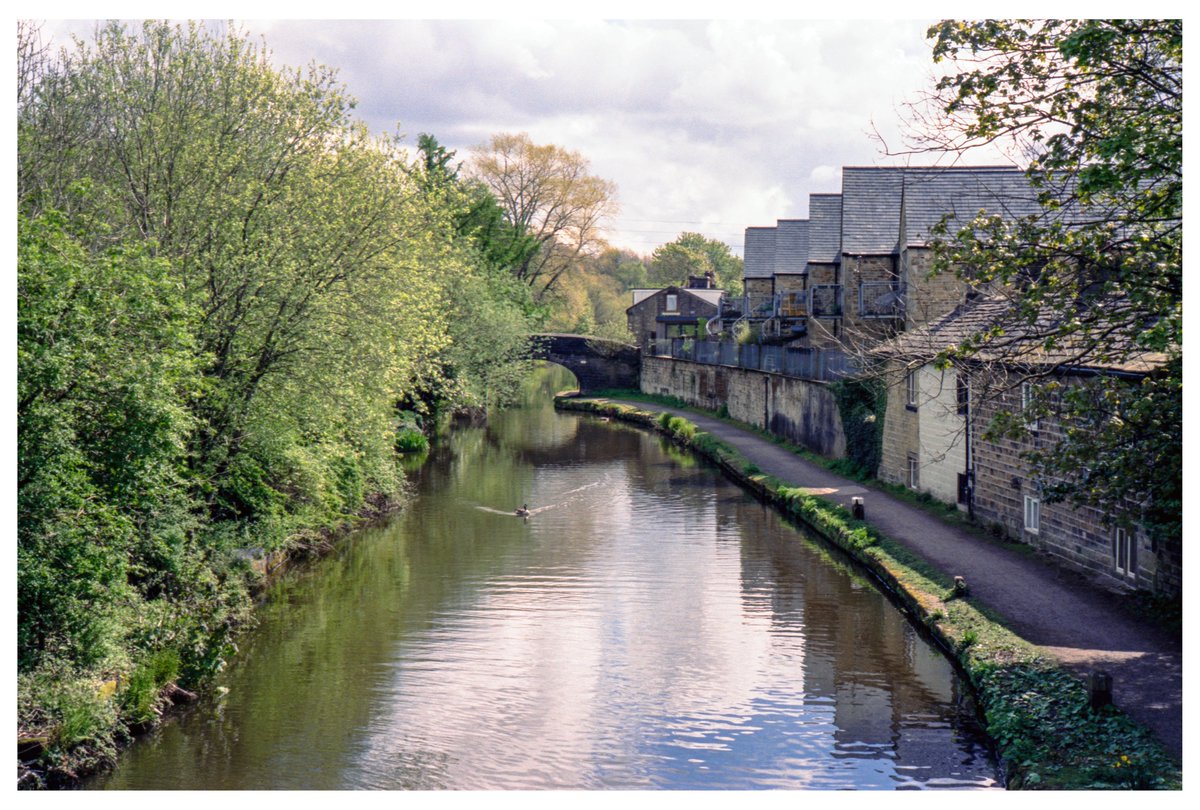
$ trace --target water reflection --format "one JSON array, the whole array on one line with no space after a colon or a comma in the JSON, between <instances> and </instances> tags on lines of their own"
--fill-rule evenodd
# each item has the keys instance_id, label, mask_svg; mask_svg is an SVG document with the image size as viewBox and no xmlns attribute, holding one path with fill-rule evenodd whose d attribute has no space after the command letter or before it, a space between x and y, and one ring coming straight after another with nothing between
<instances>
[{"instance_id":1,"label":"water reflection","mask_svg":"<svg viewBox=\"0 0 1200 810\"><path fill-rule=\"evenodd\" d=\"M300 788L465 789L550 788L891 788L993 785L994 769L961 703L952 669L874 588L716 473L638 429L540 408L499 414L487 428L464 429L436 448L417 476L418 497L410 510L383 529L362 532L334 559L281 583L226 681L230 691L221 704L202 706L137 747L103 786L118 788ZM524 502L541 510L525 521L510 513Z\"/></svg>"}]
</instances>

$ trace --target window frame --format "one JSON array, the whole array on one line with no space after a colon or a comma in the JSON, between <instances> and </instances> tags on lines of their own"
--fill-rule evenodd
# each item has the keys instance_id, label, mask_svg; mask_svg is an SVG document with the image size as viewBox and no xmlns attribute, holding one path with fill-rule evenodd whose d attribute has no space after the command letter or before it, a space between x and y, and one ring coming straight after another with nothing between
<instances>
[{"instance_id":1,"label":"window frame","mask_svg":"<svg viewBox=\"0 0 1200 810\"><path fill-rule=\"evenodd\" d=\"M1024 495L1024 509L1023 522L1025 531L1036 535L1040 533L1040 508L1041 502L1039 496Z\"/></svg>"},{"instance_id":2,"label":"window frame","mask_svg":"<svg viewBox=\"0 0 1200 810\"><path fill-rule=\"evenodd\" d=\"M1040 420L1036 417L1027 417L1026 413L1035 402L1034 387L1032 382L1026 380L1021 383L1021 403L1022 415L1026 429L1033 432L1038 432L1040 425Z\"/></svg>"},{"instance_id":3,"label":"window frame","mask_svg":"<svg viewBox=\"0 0 1200 810\"><path fill-rule=\"evenodd\" d=\"M678 303L679 294L667 294L664 296L665 300L665 312L679 312Z\"/></svg>"},{"instance_id":4,"label":"window frame","mask_svg":"<svg viewBox=\"0 0 1200 810\"><path fill-rule=\"evenodd\" d=\"M912 369L907 372L905 378L905 407L909 410L915 411L918 409L919 383L917 375L919 369Z\"/></svg>"},{"instance_id":5,"label":"window frame","mask_svg":"<svg viewBox=\"0 0 1200 810\"><path fill-rule=\"evenodd\" d=\"M1116 573L1125 579L1136 580L1137 576L1137 533L1116 525L1113 530L1112 537L1112 556Z\"/></svg>"}]
</instances>

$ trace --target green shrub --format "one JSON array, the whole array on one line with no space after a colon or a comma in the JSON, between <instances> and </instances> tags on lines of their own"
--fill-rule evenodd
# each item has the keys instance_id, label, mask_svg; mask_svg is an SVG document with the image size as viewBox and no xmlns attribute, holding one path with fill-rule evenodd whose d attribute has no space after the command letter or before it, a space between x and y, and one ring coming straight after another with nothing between
<instances>
[{"instance_id":1,"label":"green shrub","mask_svg":"<svg viewBox=\"0 0 1200 810\"><path fill-rule=\"evenodd\" d=\"M152 719L155 715L154 709L157 699L157 690L152 671L147 668L138 668L129 678L121 700L121 709L126 718L132 723L141 723Z\"/></svg>"},{"instance_id":2,"label":"green shrub","mask_svg":"<svg viewBox=\"0 0 1200 810\"><path fill-rule=\"evenodd\" d=\"M62 746L71 746L83 743L94 743L106 741L110 737L117 718L113 702L101 696L97 684L89 680L75 680L62 684L57 694L53 712L58 716L57 739Z\"/></svg>"}]
</instances>

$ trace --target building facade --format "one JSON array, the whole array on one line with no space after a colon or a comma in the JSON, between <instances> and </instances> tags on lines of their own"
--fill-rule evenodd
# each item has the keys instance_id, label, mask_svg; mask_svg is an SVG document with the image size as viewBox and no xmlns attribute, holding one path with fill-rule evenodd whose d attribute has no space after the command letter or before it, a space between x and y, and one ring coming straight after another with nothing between
<instances>
[{"instance_id":1,"label":"building facade","mask_svg":"<svg viewBox=\"0 0 1200 810\"><path fill-rule=\"evenodd\" d=\"M638 346L647 351L658 341L683 336L703 336L707 322L717 315L718 307L723 291L706 287L673 286L660 290L633 290L633 303L626 311L628 328L635 337Z\"/></svg>"}]
</instances>

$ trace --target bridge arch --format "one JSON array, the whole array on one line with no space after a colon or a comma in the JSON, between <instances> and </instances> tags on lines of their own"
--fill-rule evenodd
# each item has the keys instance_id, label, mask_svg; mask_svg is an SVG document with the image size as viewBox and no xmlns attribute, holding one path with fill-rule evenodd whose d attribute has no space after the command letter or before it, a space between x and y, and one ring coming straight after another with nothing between
<instances>
[{"instance_id":1,"label":"bridge arch","mask_svg":"<svg viewBox=\"0 0 1200 810\"><path fill-rule=\"evenodd\" d=\"M531 359L545 360L565 367L574 374L579 384L580 394L607 389L638 389L640 385L640 351L636 346L602 338L584 335L545 333L531 335L530 352Z\"/></svg>"}]
</instances>

